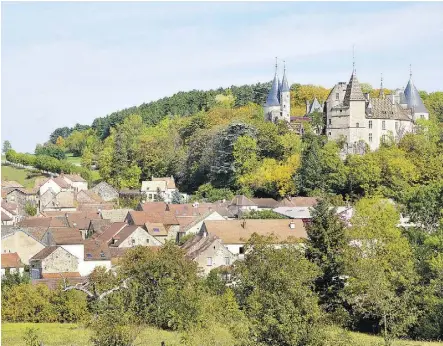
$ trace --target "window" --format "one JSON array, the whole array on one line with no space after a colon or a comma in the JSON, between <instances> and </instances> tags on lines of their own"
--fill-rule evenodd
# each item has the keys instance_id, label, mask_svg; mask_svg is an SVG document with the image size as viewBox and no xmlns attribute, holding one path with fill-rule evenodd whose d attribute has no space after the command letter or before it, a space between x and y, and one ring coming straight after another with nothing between
<instances>
[{"instance_id":1,"label":"window","mask_svg":"<svg viewBox=\"0 0 443 346\"><path fill-rule=\"evenodd\" d=\"M336 93L336 100L339 100L339 93Z\"/></svg>"},{"instance_id":2,"label":"window","mask_svg":"<svg viewBox=\"0 0 443 346\"><path fill-rule=\"evenodd\" d=\"M230 258L229 257L225 257L225 265L230 265Z\"/></svg>"},{"instance_id":3,"label":"window","mask_svg":"<svg viewBox=\"0 0 443 346\"><path fill-rule=\"evenodd\" d=\"M356 123L356 127L359 128L359 123Z\"/></svg>"},{"instance_id":4,"label":"window","mask_svg":"<svg viewBox=\"0 0 443 346\"><path fill-rule=\"evenodd\" d=\"M149 242L149 239L146 239L146 243L149 244L150 240Z\"/></svg>"},{"instance_id":5,"label":"window","mask_svg":"<svg viewBox=\"0 0 443 346\"><path fill-rule=\"evenodd\" d=\"M386 126L384 125L386 125L384 120L383 122L382 120L382 130L386 130Z\"/></svg>"},{"instance_id":6,"label":"window","mask_svg":"<svg viewBox=\"0 0 443 346\"><path fill-rule=\"evenodd\" d=\"M244 247L243 246L239 248L239 254L244 254Z\"/></svg>"},{"instance_id":7,"label":"window","mask_svg":"<svg viewBox=\"0 0 443 346\"><path fill-rule=\"evenodd\" d=\"M369 133L369 142L372 142L372 133Z\"/></svg>"},{"instance_id":8,"label":"window","mask_svg":"<svg viewBox=\"0 0 443 346\"><path fill-rule=\"evenodd\" d=\"M154 233L155 232L159 232L159 228L153 228Z\"/></svg>"},{"instance_id":9,"label":"window","mask_svg":"<svg viewBox=\"0 0 443 346\"><path fill-rule=\"evenodd\" d=\"M422 115L421 113L420 118L422 118L423 120L424 116L423 113Z\"/></svg>"},{"instance_id":10,"label":"window","mask_svg":"<svg viewBox=\"0 0 443 346\"><path fill-rule=\"evenodd\" d=\"M212 257L208 257L207 260L207 266L212 266Z\"/></svg>"},{"instance_id":11,"label":"window","mask_svg":"<svg viewBox=\"0 0 443 346\"><path fill-rule=\"evenodd\" d=\"M329 125L331 125L332 120L330 118L329 121Z\"/></svg>"},{"instance_id":12,"label":"window","mask_svg":"<svg viewBox=\"0 0 443 346\"><path fill-rule=\"evenodd\" d=\"M372 120L370 120L369 123L369 129L372 129Z\"/></svg>"},{"instance_id":13,"label":"window","mask_svg":"<svg viewBox=\"0 0 443 346\"><path fill-rule=\"evenodd\" d=\"M331 136L331 132L329 132L328 135Z\"/></svg>"},{"instance_id":14,"label":"window","mask_svg":"<svg viewBox=\"0 0 443 346\"><path fill-rule=\"evenodd\" d=\"M397 122L395 122L395 128L397 131L399 127L399 123Z\"/></svg>"}]
</instances>

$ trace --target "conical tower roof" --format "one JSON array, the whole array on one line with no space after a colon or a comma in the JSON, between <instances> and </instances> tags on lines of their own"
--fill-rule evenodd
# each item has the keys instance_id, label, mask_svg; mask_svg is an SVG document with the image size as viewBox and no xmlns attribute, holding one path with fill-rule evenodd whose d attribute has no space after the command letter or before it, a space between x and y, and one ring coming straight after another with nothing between
<instances>
[{"instance_id":1,"label":"conical tower roof","mask_svg":"<svg viewBox=\"0 0 443 346\"><path fill-rule=\"evenodd\" d=\"M357 78L354 70L348 83L344 98L344 105L349 106L351 100L352 101L365 101L365 97L364 96Z\"/></svg>"},{"instance_id":2,"label":"conical tower roof","mask_svg":"<svg viewBox=\"0 0 443 346\"><path fill-rule=\"evenodd\" d=\"M284 68L284 72L282 82L281 92L289 92L290 90L290 88L287 80L286 73L286 68Z\"/></svg>"},{"instance_id":3,"label":"conical tower roof","mask_svg":"<svg viewBox=\"0 0 443 346\"><path fill-rule=\"evenodd\" d=\"M321 104L319 102L316 97L315 97L310 107L310 109L309 113L311 113L315 112L315 111L320 109L321 111L322 107Z\"/></svg>"},{"instance_id":4,"label":"conical tower roof","mask_svg":"<svg viewBox=\"0 0 443 346\"><path fill-rule=\"evenodd\" d=\"M412 74L411 74L407 85L404 91L404 94L408 108L413 109L414 109L414 112L423 113L428 113L428 111L424 105L422 100L417 89L413 83L412 78Z\"/></svg>"},{"instance_id":5,"label":"conical tower roof","mask_svg":"<svg viewBox=\"0 0 443 346\"><path fill-rule=\"evenodd\" d=\"M275 75L272 84L272 85L266 100L266 106L278 106L280 105L279 101L278 92L279 88L279 84L277 75L277 71L276 70Z\"/></svg>"},{"instance_id":6,"label":"conical tower roof","mask_svg":"<svg viewBox=\"0 0 443 346\"><path fill-rule=\"evenodd\" d=\"M280 103L281 101L281 94L282 84L279 78L278 79L278 99Z\"/></svg>"}]
</instances>

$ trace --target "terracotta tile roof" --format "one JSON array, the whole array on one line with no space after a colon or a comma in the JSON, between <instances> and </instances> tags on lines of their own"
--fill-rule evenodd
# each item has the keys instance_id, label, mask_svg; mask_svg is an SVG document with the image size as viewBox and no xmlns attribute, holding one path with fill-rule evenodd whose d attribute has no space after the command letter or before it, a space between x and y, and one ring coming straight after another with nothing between
<instances>
[{"instance_id":1,"label":"terracotta tile roof","mask_svg":"<svg viewBox=\"0 0 443 346\"><path fill-rule=\"evenodd\" d=\"M79 204L77 208L78 211L81 211L93 213L98 213L101 211L106 210L110 210L114 208L114 205L111 203L98 203L96 204Z\"/></svg>"},{"instance_id":2,"label":"terracotta tile roof","mask_svg":"<svg viewBox=\"0 0 443 346\"><path fill-rule=\"evenodd\" d=\"M3 187L1 191L1 196L2 198L6 198L7 197L8 191L3 189Z\"/></svg>"},{"instance_id":3,"label":"terracotta tile roof","mask_svg":"<svg viewBox=\"0 0 443 346\"><path fill-rule=\"evenodd\" d=\"M81 276L79 272L62 272L58 273L43 273L42 276L43 279L65 278L81 278Z\"/></svg>"},{"instance_id":4,"label":"terracotta tile roof","mask_svg":"<svg viewBox=\"0 0 443 346\"><path fill-rule=\"evenodd\" d=\"M109 243L116 234L127 225L126 223L122 222L115 222L117 223L113 223L103 230L103 233L93 235L93 238L98 240L102 242Z\"/></svg>"},{"instance_id":5,"label":"terracotta tile roof","mask_svg":"<svg viewBox=\"0 0 443 346\"><path fill-rule=\"evenodd\" d=\"M123 222L125 219L129 211L133 210L131 209L114 209L112 210L102 210L101 215L102 219L107 219L111 221L112 223L117 222Z\"/></svg>"},{"instance_id":6,"label":"terracotta tile roof","mask_svg":"<svg viewBox=\"0 0 443 346\"><path fill-rule=\"evenodd\" d=\"M236 206L256 206L256 204L250 199L243 195L238 195L234 197L231 202L231 205Z\"/></svg>"},{"instance_id":7,"label":"terracotta tile roof","mask_svg":"<svg viewBox=\"0 0 443 346\"><path fill-rule=\"evenodd\" d=\"M52 179L58 186L62 188L66 188L66 189L70 187L70 184L62 178L60 177L49 178L50 181Z\"/></svg>"},{"instance_id":8,"label":"terracotta tile roof","mask_svg":"<svg viewBox=\"0 0 443 346\"><path fill-rule=\"evenodd\" d=\"M100 220L100 216L98 213L78 212L74 212L72 213L67 213L67 219L69 227L74 228L82 229L83 230L88 229L91 221Z\"/></svg>"},{"instance_id":9,"label":"terracotta tile roof","mask_svg":"<svg viewBox=\"0 0 443 346\"><path fill-rule=\"evenodd\" d=\"M153 236L166 236L168 235L168 231L166 229L163 224L159 223L146 223L145 226L149 234Z\"/></svg>"},{"instance_id":10,"label":"terracotta tile roof","mask_svg":"<svg viewBox=\"0 0 443 346\"><path fill-rule=\"evenodd\" d=\"M26 218L19 222L19 225L23 227L49 227L51 224L52 218L42 217L32 217L30 218Z\"/></svg>"},{"instance_id":11,"label":"terracotta tile roof","mask_svg":"<svg viewBox=\"0 0 443 346\"><path fill-rule=\"evenodd\" d=\"M141 209L141 211L158 213L163 212L166 210L166 205L168 205L164 202L148 202L144 203L140 203L139 205L139 209Z\"/></svg>"},{"instance_id":12,"label":"terracotta tile roof","mask_svg":"<svg viewBox=\"0 0 443 346\"><path fill-rule=\"evenodd\" d=\"M25 187L16 181L10 180L2 180L1 183L1 187L4 188L23 188Z\"/></svg>"},{"instance_id":13,"label":"terracotta tile roof","mask_svg":"<svg viewBox=\"0 0 443 346\"><path fill-rule=\"evenodd\" d=\"M48 246L44 248L32 257L31 256L30 261L33 260L42 260L46 258L55 251L58 247L59 246Z\"/></svg>"},{"instance_id":14,"label":"terracotta tile roof","mask_svg":"<svg viewBox=\"0 0 443 346\"><path fill-rule=\"evenodd\" d=\"M2 253L1 256L1 268L15 268L24 267L24 265L21 261L20 257L19 256L16 252L12 253Z\"/></svg>"},{"instance_id":15,"label":"terracotta tile roof","mask_svg":"<svg viewBox=\"0 0 443 346\"><path fill-rule=\"evenodd\" d=\"M84 260L86 261L109 260L112 258L111 257L109 249L107 244L103 242L99 241L95 239L91 239L84 241Z\"/></svg>"},{"instance_id":16,"label":"terracotta tile roof","mask_svg":"<svg viewBox=\"0 0 443 346\"><path fill-rule=\"evenodd\" d=\"M5 213L6 212L1 211L1 221L12 221L13 219Z\"/></svg>"},{"instance_id":17,"label":"terracotta tile roof","mask_svg":"<svg viewBox=\"0 0 443 346\"><path fill-rule=\"evenodd\" d=\"M81 234L79 230L75 228L48 228L47 232L46 232L42 238L42 242L49 246L58 245L68 245L83 244L83 240Z\"/></svg>"},{"instance_id":18,"label":"terracotta tile roof","mask_svg":"<svg viewBox=\"0 0 443 346\"><path fill-rule=\"evenodd\" d=\"M250 200L256 205L260 208L275 208L279 206L279 202L272 198L251 198Z\"/></svg>"},{"instance_id":19,"label":"terracotta tile roof","mask_svg":"<svg viewBox=\"0 0 443 346\"><path fill-rule=\"evenodd\" d=\"M178 221L174 214L170 212L156 213L151 213L140 211L131 211L127 214L130 215L132 219L136 225L142 226L146 223L161 223L165 225L179 225Z\"/></svg>"},{"instance_id":20,"label":"terracotta tile roof","mask_svg":"<svg viewBox=\"0 0 443 346\"><path fill-rule=\"evenodd\" d=\"M236 220L214 221L205 221L204 224L208 233L217 236L226 244L244 244L251 236L254 232L260 235L269 235L273 233L277 238L280 241L286 240L288 237L303 238L307 237L306 231L303 223L301 220L269 219L262 219L258 220L254 219L250 219L246 220ZM290 228L290 223L293 223L295 228ZM244 222L244 227L242 226Z\"/></svg>"},{"instance_id":21,"label":"terracotta tile roof","mask_svg":"<svg viewBox=\"0 0 443 346\"><path fill-rule=\"evenodd\" d=\"M173 177L161 177L155 178L157 177L152 177L152 181L165 181L168 189L176 189L175 181Z\"/></svg>"},{"instance_id":22,"label":"terracotta tile roof","mask_svg":"<svg viewBox=\"0 0 443 346\"><path fill-rule=\"evenodd\" d=\"M64 281L62 277L58 277L60 278L39 279L33 280L30 282L34 285L37 285L42 284L47 286L48 288L53 290L58 288L58 287L64 283ZM69 277L67 280L67 284L70 285L74 285L78 283L82 283L86 282L88 278L86 277ZM62 275L65 273L58 273Z\"/></svg>"},{"instance_id":23,"label":"terracotta tile roof","mask_svg":"<svg viewBox=\"0 0 443 346\"><path fill-rule=\"evenodd\" d=\"M102 219L94 219L96 220L91 220L89 225L88 229L92 230L97 234L101 234L112 224L110 220Z\"/></svg>"},{"instance_id":24,"label":"terracotta tile roof","mask_svg":"<svg viewBox=\"0 0 443 346\"><path fill-rule=\"evenodd\" d=\"M82 190L77 193L76 199L78 203L89 204L100 204L104 202L100 196L93 192L89 190Z\"/></svg>"},{"instance_id":25,"label":"terracotta tile roof","mask_svg":"<svg viewBox=\"0 0 443 346\"><path fill-rule=\"evenodd\" d=\"M115 235L112 237L117 241L111 245L117 247L121 244L121 243L134 233L134 231L138 229L139 227L145 231L146 233L146 230L145 230L139 226L135 225L128 225L123 228Z\"/></svg>"},{"instance_id":26,"label":"terracotta tile roof","mask_svg":"<svg viewBox=\"0 0 443 346\"><path fill-rule=\"evenodd\" d=\"M1 207L7 211L14 215L17 215L17 211L18 205L15 203L8 202L4 201L1 202Z\"/></svg>"},{"instance_id":27,"label":"terracotta tile roof","mask_svg":"<svg viewBox=\"0 0 443 346\"><path fill-rule=\"evenodd\" d=\"M23 227L22 229L27 233L34 237L36 239L40 241L42 241L41 240L48 229L48 227Z\"/></svg>"},{"instance_id":28,"label":"terracotta tile roof","mask_svg":"<svg viewBox=\"0 0 443 346\"><path fill-rule=\"evenodd\" d=\"M279 205L276 207L311 207L315 206L318 202L318 198L314 197L289 197L291 198L286 198L280 201Z\"/></svg>"},{"instance_id":29,"label":"terracotta tile roof","mask_svg":"<svg viewBox=\"0 0 443 346\"><path fill-rule=\"evenodd\" d=\"M66 177L73 182L86 182L85 178L84 180L80 175L74 174L76 175L68 174L63 174L65 175L61 175L59 176L63 178L63 176Z\"/></svg>"}]
</instances>

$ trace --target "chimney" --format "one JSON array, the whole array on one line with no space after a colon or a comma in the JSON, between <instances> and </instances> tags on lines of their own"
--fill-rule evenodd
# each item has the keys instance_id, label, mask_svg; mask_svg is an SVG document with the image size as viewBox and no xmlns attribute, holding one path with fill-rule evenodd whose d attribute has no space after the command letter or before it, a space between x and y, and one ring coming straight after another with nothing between
<instances>
[{"instance_id":1,"label":"chimney","mask_svg":"<svg viewBox=\"0 0 443 346\"><path fill-rule=\"evenodd\" d=\"M310 113L309 112L309 108L310 104L308 100L306 100L306 114Z\"/></svg>"}]
</instances>

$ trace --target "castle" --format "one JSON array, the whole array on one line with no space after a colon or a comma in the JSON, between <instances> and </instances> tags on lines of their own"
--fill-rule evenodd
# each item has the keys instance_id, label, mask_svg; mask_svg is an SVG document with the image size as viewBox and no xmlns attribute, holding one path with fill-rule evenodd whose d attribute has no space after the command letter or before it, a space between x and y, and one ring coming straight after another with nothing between
<instances>
[{"instance_id":1,"label":"castle","mask_svg":"<svg viewBox=\"0 0 443 346\"><path fill-rule=\"evenodd\" d=\"M339 82L333 87L325 102L321 105L316 98L312 103L306 102L306 114L304 118L290 116L290 91L286 76L286 68L280 85L276 70L272 86L264 106L265 120L272 121L283 120L289 123L303 119L313 112L322 112L324 120L323 134L327 135L328 139L334 140L345 139L345 152L350 153L361 153L364 149L366 143L372 151L377 149L382 141L390 137L398 141L406 133L414 131L416 119L429 119L429 113L424 105L419 93L412 80L412 72L405 90L397 89L392 94L384 96L383 79L378 97L372 99L368 93L363 93L357 78L354 66L349 82Z\"/></svg>"}]
</instances>

